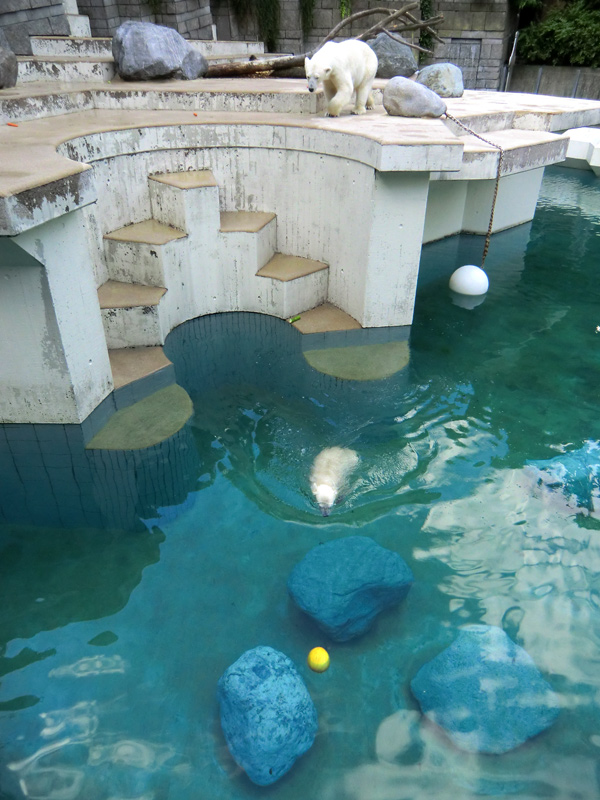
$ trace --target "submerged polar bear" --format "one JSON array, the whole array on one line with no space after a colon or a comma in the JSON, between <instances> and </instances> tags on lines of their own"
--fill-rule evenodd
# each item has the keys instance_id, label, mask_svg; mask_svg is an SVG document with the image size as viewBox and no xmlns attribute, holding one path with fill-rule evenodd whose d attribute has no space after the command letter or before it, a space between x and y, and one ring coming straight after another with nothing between
<instances>
[{"instance_id":1,"label":"submerged polar bear","mask_svg":"<svg viewBox=\"0 0 600 800\"><path fill-rule=\"evenodd\" d=\"M312 59L305 58L305 68L309 91L314 92L321 80L328 104L327 116L338 116L343 107L351 101L352 95L356 91L356 101L352 114L364 114L367 108L373 108L372 85L377 71L378 61L375 52L364 42L353 39L338 43L328 42L316 52Z\"/></svg>"},{"instance_id":2,"label":"submerged polar bear","mask_svg":"<svg viewBox=\"0 0 600 800\"><path fill-rule=\"evenodd\" d=\"M310 478L312 491L323 515L327 517L336 500L339 492L347 478L357 465L359 461L358 453L350 449L338 447L330 447L322 450L316 457L313 463Z\"/></svg>"}]
</instances>

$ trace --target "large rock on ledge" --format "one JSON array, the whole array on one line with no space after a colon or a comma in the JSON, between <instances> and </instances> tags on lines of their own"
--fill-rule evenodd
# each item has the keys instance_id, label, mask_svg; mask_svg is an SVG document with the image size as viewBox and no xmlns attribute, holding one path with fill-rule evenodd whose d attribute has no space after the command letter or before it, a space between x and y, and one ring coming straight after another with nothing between
<instances>
[{"instance_id":1,"label":"large rock on ledge","mask_svg":"<svg viewBox=\"0 0 600 800\"><path fill-rule=\"evenodd\" d=\"M470 625L462 629L454 643L421 668L411 683L411 689L423 712L429 719L444 729L456 746L470 752L501 754L514 748L551 726L559 712L559 701L549 684L545 681L529 655L511 640L501 628L483 625Z\"/></svg>"},{"instance_id":2,"label":"large rock on ledge","mask_svg":"<svg viewBox=\"0 0 600 800\"><path fill-rule=\"evenodd\" d=\"M393 116L414 117L439 117L446 112L446 104L437 94L421 84L403 77L396 77L387 82L383 92L383 105L388 114Z\"/></svg>"},{"instance_id":3,"label":"large rock on ledge","mask_svg":"<svg viewBox=\"0 0 600 800\"><path fill-rule=\"evenodd\" d=\"M203 77L208 69L207 60L198 52L174 29L146 22L128 21L121 25L114 34L112 46L113 55L119 76L126 80L150 80L158 78L180 78L190 80Z\"/></svg>"},{"instance_id":4,"label":"large rock on ledge","mask_svg":"<svg viewBox=\"0 0 600 800\"><path fill-rule=\"evenodd\" d=\"M377 55L378 59L378 67L376 75L379 78L390 78L396 76L410 77L418 70L418 66L412 51L409 47L393 39L384 32L381 32L374 40L367 42Z\"/></svg>"},{"instance_id":5,"label":"large rock on ledge","mask_svg":"<svg viewBox=\"0 0 600 800\"><path fill-rule=\"evenodd\" d=\"M315 707L305 685L290 659L282 653L269 647L260 646L246 652L224 672L218 683L218 696L221 713L221 724L230 752L235 760L253 782L259 785L273 784L292 767L296 760L312 746L317 730L317 715Z\"/></svg>"},{"instance_id":6,"label":"large rock on ledge","mask_svg":"<svg viewBox=\"0 0 600 800\"><path fill-rule=\"evenodd\" d=\"M437 63L425 67L418 73L417 82L425 86L433 91L441 97L457 98L462 96L464 92L464 85L462 71L458 66L450 63Z\"/></svg>"},{"instance_id":7,"label":"large rock on ledge","mask_svg":"<svg viewBox=\"0 0 600 800\"><path fill-rule=\"evenodd\" d=\"M414 580L412 571L398 554L380 546L368 537L352 536L314 547L293 569L288 580L288 589L295 603L307 614L335 641L348 641L366 632L380 612L405 598Z\"/></svg>"}]
</instances>

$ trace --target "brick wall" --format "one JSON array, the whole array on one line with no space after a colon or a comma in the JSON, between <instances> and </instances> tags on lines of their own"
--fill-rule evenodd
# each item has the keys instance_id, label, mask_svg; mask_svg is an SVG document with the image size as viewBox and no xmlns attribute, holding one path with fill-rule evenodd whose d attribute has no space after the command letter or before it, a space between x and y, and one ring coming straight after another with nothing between
<instances>
[{"instance_id":1,"label":"brick wall","mask_svg":"<svg viewBox=\"0 0 600 800\"><path fill-rule=\"evenodd\" d=\"M280 36L278 42L278 52L296 54L308 51L319 43L341 19L339 0L315 0L312 28L307 38L303 36L298 0L280 0ZM250 40L259 38L258 28L254 20L250 19L241 24L230 11L229 0L218 0L217 6L213 0L213 13L217 27L218 39L246 39ZM349 28L342 29L341 39L357 35L382 17L373 16L362 19ZM380 8L382 3L377 0L354 0L351 11L355 12L370 8Z\"/></svg>"},{"instance_id":2,"label":"brick wall","mask_svg":"<svg viewBox=\"0 0 600 800\"><path fill-rule=\"evenodd\" d=\"M31 54L29 35L69 35L69 27L63 7L62 0L0 0L0 26L3 30L14 52L18 54Z\"/></svg>"},{"instance_id":3,"label":"brick wall","mask_svg":"<svg viewBox=\"0 0 600 800\"><path fill-rule=\"evenodd\" d=\"M112 36L120 24L128 20L136 20L152 22L174 28L186 38L197 39L212 39L212 17L210 7L210 0L162 0L162 12L156 15L152 13L149 6L142 0L78 0L79 13L89 17L92 36Z\"/></svg>"},{"instance_id":4,"label":"brick wall","mask_svg":"<svg viewBox=\"0 0 600 800\"><path fill-rule=\"evenodd\" d=\"M461 67L466 88L477 89L498 89L507 55L507 51L513 31L514 20L507 0L487 0L487 2L473 2L453 0L434 0L434 14L440 13L444 15L444 22L436 29L445 44L435 43L434 58L427 59L422 63L436 63L449 61Z\"/></svg>"}]
</instances>

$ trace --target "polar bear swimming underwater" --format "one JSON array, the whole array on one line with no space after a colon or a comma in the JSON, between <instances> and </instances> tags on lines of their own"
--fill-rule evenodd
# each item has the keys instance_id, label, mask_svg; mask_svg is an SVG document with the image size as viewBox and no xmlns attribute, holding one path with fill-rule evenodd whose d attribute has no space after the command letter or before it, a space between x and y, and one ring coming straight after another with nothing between
<instances>
[{"instance_id":1,"label":"polar bear swimming underwater","mask_svg":"<svg viewBox=\"0 0 600 800\"><path fill-rule=\"evenodd\" d=\"M310 476L311 489L324 517L328 516L332 507L336 501L339 492L348 477L356 467L359 461L359 456L354 450L338 447L330 447L322 450L316 457L313 463Z\"/></svg>"}]
</instances>

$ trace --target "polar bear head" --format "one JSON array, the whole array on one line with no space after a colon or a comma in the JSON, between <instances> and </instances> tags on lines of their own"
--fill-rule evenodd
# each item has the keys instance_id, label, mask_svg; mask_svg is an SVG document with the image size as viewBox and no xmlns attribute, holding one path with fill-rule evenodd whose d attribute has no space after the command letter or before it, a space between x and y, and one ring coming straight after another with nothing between
<instances>
[{"instance_id":1,"label":"polar bear head","mask_svg":"<svg viewBox=\"0 0 600 800\"><path fill-rule=\"evenodd\" d=\"M315 91L320 81L328 80L331 76L332 72L332 67L328 65L319 64L314 56L311 60L307 57L305 60L305 71L308 82L308 89L311 93Z\"/></svg>"},{"instance_id":2,"label":"polar bear head","mask_svg":"<svg viewBox=\"0 0 600 800\"><path fill-rule=\"evenodd\" d=\"M337 493L333 487L327 484L320 484L315 487L315 497L323 515L324 516L329 516L330 511L336 501Z\"/></svg>"}]
</instances>

